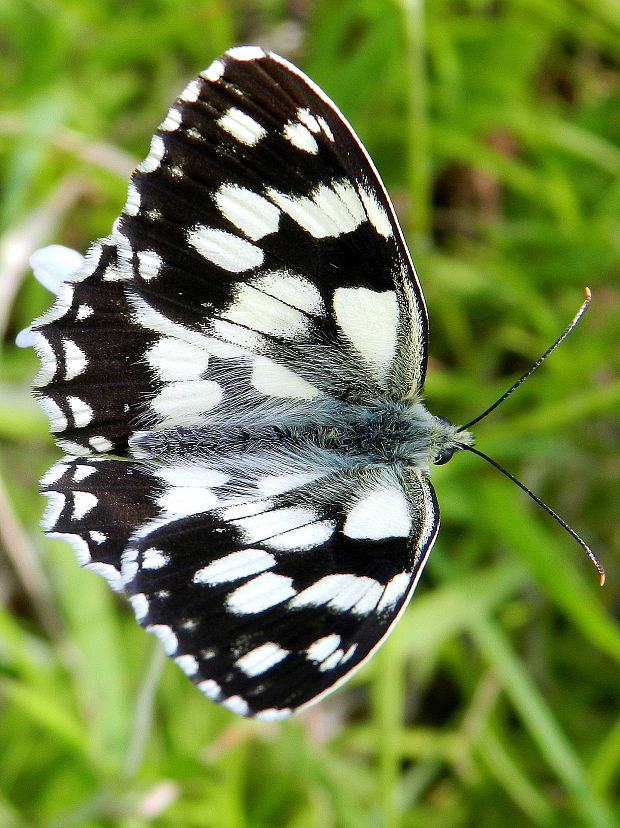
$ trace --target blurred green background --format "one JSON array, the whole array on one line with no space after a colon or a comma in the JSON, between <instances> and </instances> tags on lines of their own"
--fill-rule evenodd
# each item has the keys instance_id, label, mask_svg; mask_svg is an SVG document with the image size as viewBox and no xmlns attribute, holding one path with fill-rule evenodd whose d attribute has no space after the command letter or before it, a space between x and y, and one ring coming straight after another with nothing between
<instances>
[{"instance_id":1,"label":"blurred green background","mask_svg":"<svg viewBox=\"0 0 620 828\"><path fill-rule=\"evenodd\" d=\"M412 0L238 0L3 0L0 7L0 608L0 825L4 828L90 826L221 828L277 826L615 826L620 824L620 632L614 619L620 594L618 417L620 406L620 5L614 0L430 0L426 5ZM508 481L473 456L459 456L432 474L443 514L443 528L415 599L385 647L348 685L296 719L273 725L242 720L206 701L137 625L127 608L96 575L78 569L69 546L42 538L37 480L59 455L28 389L38 365L33 353L13 347L14 335L47 307L51 297L29 276L28 255L53 240L82 250L108 231L124 202L127 178L171 101L188 79L230 45L259 43L294 60L334 98L364 140L394 198L424 287L431 319L428 408L452 421L465 422L487 406L553 341L578 307L586 283L593 290L593 305L577 330L525 386L477 430L478 446L519 475L590 542L607 567L608 584L599 590L595 571L570 537Z\"/></svg>"}]
</instances>

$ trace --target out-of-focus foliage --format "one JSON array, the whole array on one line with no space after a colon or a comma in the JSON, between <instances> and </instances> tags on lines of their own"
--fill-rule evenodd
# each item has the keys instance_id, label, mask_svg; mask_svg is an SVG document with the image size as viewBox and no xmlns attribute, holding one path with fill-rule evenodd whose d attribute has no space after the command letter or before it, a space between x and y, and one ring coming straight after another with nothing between
<instances>
[{"instance_id":1,"label":"out-of-focus foliage","mask_svg":"<svg viewBox=\"0 0 620 828\"><path fill-rule=\"evenodd\" d=\"M612 826L620 823L620 634L612 616L619 597L618 458L620 287L620 8L614 0L436 0L423 5L413 0L326 0L319 2L188 0L3 0L0 13L0 524L0 822L6 828L85 826L216 828L304 826ZM608 585L600 591L594 571L572 540L504 478L472 456L460 456L434 472L444 525L417 595L386 646L349 685L297 719L273 726L241 720L207 702L160 652L98 576L79 569L68 546L42 538L37 480L59 455L28 389L37 368L34 354L13 347L14 335L51 301L29 275L27 260L33 249L54 240L84 250L93 239L106 234L124 202L127 177L175 94L222 50L245 41L271 47L297 62L338 102L370 150L397 205L425 291L431 318L431 362L426 393L432 412L463 423L489 404L550 344L577 309L584 284L592 288L594 304L577 330L518 394L476 430L479 447L509 467L573 524L600 554L608 570Z\"/></svg>"}]
</instances>

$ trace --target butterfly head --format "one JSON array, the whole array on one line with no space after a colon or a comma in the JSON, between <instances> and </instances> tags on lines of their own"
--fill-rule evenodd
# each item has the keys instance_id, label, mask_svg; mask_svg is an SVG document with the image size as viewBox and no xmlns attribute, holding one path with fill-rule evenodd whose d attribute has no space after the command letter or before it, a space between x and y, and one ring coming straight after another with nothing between
<instances>
[{"instance_id":1,"label":"butterfly head","mask_svg":"<svg viewBox=\"0 0 620 828\"><path fill-rule=\"evenodd\" d=\"M442 417L433 417L437 424L433 435L434 439L432 444L434 451L434 456L432 460L432 465L442 465L448 462L452 457L454 453L464 448L472 445L474 441L473 435L467 431L459 431L458 428Z\"/></svg>"}]
</instances>

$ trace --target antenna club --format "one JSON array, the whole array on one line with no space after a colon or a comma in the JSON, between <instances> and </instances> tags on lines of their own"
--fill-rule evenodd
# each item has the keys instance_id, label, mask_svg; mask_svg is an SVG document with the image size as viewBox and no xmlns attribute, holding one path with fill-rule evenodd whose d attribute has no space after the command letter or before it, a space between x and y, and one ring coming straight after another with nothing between
<instances>
[{"instance_id":1,"label":"antenna club","mask_svg":"<svg viewBox=\"0 0 620 828\"><path fill-rule=\"evenodd\" d=\"M592 295L589 287L585 286L584 291L585 301L589 303Z\"/></svg>"}]
</instances>

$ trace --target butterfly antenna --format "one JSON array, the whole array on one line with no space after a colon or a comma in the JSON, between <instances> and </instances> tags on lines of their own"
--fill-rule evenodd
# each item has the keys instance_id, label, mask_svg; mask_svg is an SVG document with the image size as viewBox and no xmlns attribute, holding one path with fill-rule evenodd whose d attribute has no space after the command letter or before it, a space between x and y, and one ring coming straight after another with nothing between
<instances>
[{"instance_id":1,"label":"butterfly antenna","mask_svg":"<svg viewBox=\"0 0 620 828\"><path fill-rule=\"evenodd\" d=\"M553 510L524 484L489 456L469 445L461 443L459 447L480 457L497 469L520 488L536 503L554 519L584 550L598 571L600 586L605 583L605 572L602 565L592 550L578 534ZM516 381L504 394L482 413L465 425L458 428L457 433L465 431L487 416L520 386L545 360L564 340L577 324L589 306L591 299L591 290L585 286L584 291L584 301L570 323L558 338L530 368L527 372Z\"/></svg>"},{"instance_id":2,"label":"butterfly antenna","mask_svg":"<svg viewBox=\"0 0 620 828\"><path fill-rule=\"evenodd\" d=\"M517 478L489 456L469 445L462 443L459 448L470 452L482 458L498 470L525 492L533 501L550 515L565 530L570 534L573 538L584 550L598 571L600 585L603 586L606 578L604 569L601 563L593 551L577 533L552 509L524 484Z\"/></svg>"},{"instance_id":3,"label":"butterfly antenna","mask_svg":"<svg viewBox=\"0 0 620 828\"><path fill-rule=\"evenodd\" d=\"M585 298L578 311L570 323L559 337L529 369L523 376L519 379L497 400L483 412L468 423L458 428L458 432L465 431L488 415L496 408L522 384L545 360L564 340L577 324L589 306L591 298L591 292L589 288L585 286L584 291Z\"/></svg>"}]
</instances>

